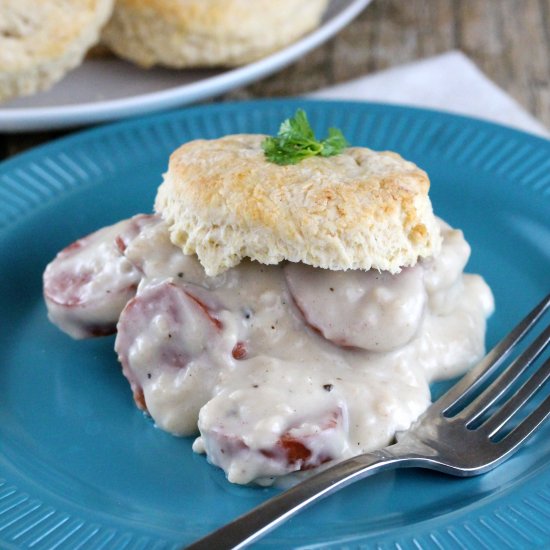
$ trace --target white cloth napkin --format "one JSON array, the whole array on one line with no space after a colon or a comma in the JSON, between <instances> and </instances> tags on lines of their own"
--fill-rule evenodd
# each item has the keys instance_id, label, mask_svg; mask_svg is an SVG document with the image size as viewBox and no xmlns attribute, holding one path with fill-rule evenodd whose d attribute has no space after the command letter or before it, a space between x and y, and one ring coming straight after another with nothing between
<instances>
[{"instance_id":1,"label":"white cloth napkin","mask_svg":"<svg viewBox=\"0 0 550 550\"><path fill-rule=\"evenodd\" d=\"M550 137L550 132L515 101L481 72L472 61L459 51L452 51L438 56L383 71L309 94L308 97L373 101L408 105L436 109L484 119L506 125L544 137Z\"/></svg>"}]
</instances>

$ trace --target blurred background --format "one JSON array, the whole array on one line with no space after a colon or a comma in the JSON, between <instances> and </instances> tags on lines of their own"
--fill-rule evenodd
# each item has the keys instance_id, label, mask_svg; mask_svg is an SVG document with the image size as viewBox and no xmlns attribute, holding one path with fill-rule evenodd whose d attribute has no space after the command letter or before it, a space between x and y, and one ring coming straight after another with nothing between
<instances>
[{"instance_id":1,"label":"blurred background","mask_svg":"<svg viewBox=\"0 0 550 550\"><path fill-rule=\"evenodd\" d=\"M452 50L461 50L492 80L544 125L550 128L550 0L373 0L371 4L353 21L333 38L278 73L215 98L216 101L300 95L382 70ZM28 148L70 132L64 130L0 135L0 158L6 158Z\"/></svg>"},{"instance_id":2,"label":"blurred background","mask_svg":"<svg viewBox=\"0 0 550 550\"><path fill-rule=\"evenodd\" d=\"M550 128L550 0L374 0L361 15L331 41L317 49L287 69L263 81L223 96L229 99L238 99L269 96L297 95L398 65L456 49L461 50L491 79L511 95L546 126Z\"/></svg>"}]
</instances>

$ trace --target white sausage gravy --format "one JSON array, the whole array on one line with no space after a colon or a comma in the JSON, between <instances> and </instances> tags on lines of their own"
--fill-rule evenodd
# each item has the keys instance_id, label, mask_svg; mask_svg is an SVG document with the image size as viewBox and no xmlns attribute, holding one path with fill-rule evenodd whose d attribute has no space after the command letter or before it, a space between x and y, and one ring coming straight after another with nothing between
<instances>
[{"instance_id":1,"label":"white sausage gravy","mask_svg":"<svg viewBox=\"0 0 550 550\"><path fill-rule=\"evenodd\" d=\"M195 256L186 256L170 242L167 226L156 216L139 216L97 232L62 251L45 271L43 288L51 320L75 338L117 331L115 348L138 405L152 417L158 427L177 435L199 434L192 448L205 453L210 462L224 469L230 482L270 484L280 477L388 445L399 430L405 430L430 404L429 381L457 376L483 355L486 318L494 310L491 291L480 276L462 273L471 251L461 232L440 221L444 247L439 255L393 275L376 271L329 271L291 262L271 267L248 261L216 277L207 277Z\"/></svg>"}]
</instances>

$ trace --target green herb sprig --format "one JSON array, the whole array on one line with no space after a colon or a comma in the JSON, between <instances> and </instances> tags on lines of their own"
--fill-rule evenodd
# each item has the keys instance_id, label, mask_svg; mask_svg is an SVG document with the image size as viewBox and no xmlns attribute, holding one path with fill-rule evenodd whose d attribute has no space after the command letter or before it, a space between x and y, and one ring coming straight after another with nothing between
<instances>
[{"instance_id":1,"label":"green herb sprig","mask_svg":"<svg viewBox=\"0 0 550 550\"><path fill-rule=\"evenodd\" d=\"M321 141L317 140L307 118L304 110L298 109L293 118L286 119L281 125L277 136L266 138L261 144L268 161L281 165L296 164L306 158L316 156L327 157L339 154L348 144L341 131L335 128L329 129L327 138Z\"/></svg>"}]
</instances>

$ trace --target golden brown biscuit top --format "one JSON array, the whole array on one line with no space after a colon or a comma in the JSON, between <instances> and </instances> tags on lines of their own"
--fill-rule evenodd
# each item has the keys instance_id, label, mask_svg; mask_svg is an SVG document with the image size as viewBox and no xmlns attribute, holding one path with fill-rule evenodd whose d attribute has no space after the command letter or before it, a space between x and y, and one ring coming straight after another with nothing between
<instances>
[{"instance_id":1,"label":"golden brown biscuit top","mask_svg":"<svg viewBox=\"0 0 550 550\"><path fill-rule=\"evenodd\" d=\"M380 269L398 272L402 266L413 265L420 257L432 255L439 249L440 239L428 196L429 180L425 172L395 153L374 151L361 147L350 147L332 158L312 157L293 165L282 166L266 161L261 145L265 135L234 135L214 140L198 140L185 144L171 155L168 172L157 196L156 208L170 224L172 240L187 253L197 253L208 274L216 274L248 257L264 263L277 263L284 259L331 269Z\"/></svg>"}]
</instances>

